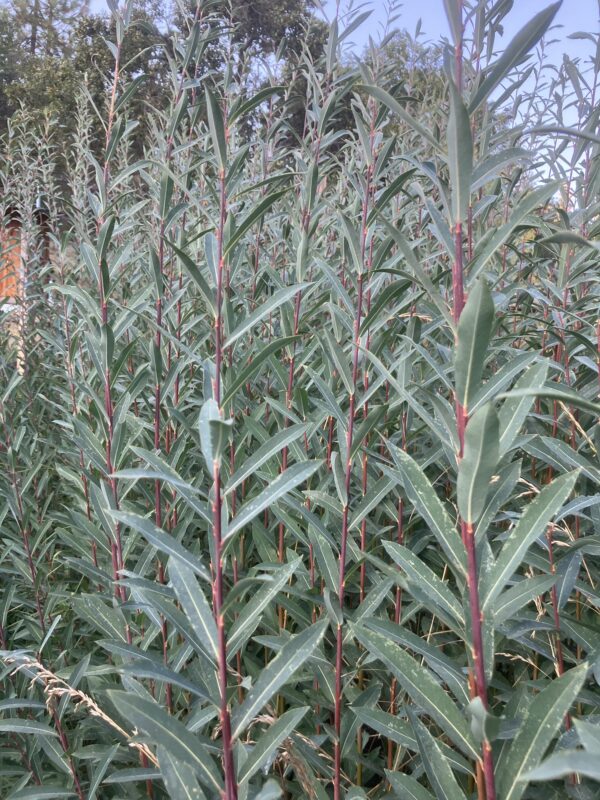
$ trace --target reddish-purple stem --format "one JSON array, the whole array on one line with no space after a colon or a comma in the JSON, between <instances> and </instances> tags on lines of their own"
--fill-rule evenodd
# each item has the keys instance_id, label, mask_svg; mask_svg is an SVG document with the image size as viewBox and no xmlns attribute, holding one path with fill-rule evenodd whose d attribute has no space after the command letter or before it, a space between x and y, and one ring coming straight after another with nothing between
<instances>
[{"instance_id":1,"label":"reddish-purple stem","mask_svg":"<svg viewBox=\"0 0 600 800\"><path fill-rule=\"evenodd\" d=\"M220 696L220 718L222 730L225 783L225 791L224 800L237 800L238 793L234 762L230 715L227 694L227 647L224 622L223 605L224 601L223 560L223 546L221 526L222 512L221 479L220 464L216 459L213 468L213 499L212 510L214 551L215 555L214 574L215 578L213 595L215 620L217 625L218 677ZM223 357L222 334L223 277L225 266L225 260L223 254L223 238L227 216L226 170L222 165L219 172L219 215L217 231L217 254L218 262L216 284L215 357L214 399L220 407L221 399L221 370ZM227 123L225 118L225 127L227 132Z\"/></svg>"}]
</instances>

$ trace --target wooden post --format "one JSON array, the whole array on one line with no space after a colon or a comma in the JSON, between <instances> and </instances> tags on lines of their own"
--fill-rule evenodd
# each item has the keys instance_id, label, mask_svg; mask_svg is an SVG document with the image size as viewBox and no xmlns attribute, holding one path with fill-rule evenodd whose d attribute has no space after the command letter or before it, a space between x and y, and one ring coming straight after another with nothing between
<instances>
[{"instance_id":1,"label":"wooden post","mask_svg":"<svg viewBox=\"0 0 600 800\"><path fill-rule=\"evenodd\" d=\"M8 341L13 341L17 349L16 368L22 374L25 368L25 318L24 295L24 264L27 257L27 248L25 238L21 236L21 224L17 216L14 212L9 211L5 222L0 228L0 301L2 310L7 316L5 328L5 334Z\"/></svg>"}]
</instances>

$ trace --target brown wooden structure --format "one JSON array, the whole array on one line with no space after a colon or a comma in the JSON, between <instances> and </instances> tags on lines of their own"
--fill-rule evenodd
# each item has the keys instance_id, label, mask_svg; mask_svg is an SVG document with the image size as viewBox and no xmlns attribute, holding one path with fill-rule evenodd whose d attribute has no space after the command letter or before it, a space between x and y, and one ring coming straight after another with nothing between
<instances>
[{"instance_id":1,"label":"brown wooden structure","mask_svg":"<svg viewBox=\"0 0 600 800\"><path fill-rule=\"evenodd\" d=\"M4 351L4 345L8 344L7 353L13 352L16 357L15 366L18 372L24 373L27 365L26 346L27 306L28 265L33 255L29 250L32 240L23 229L20 215L15 209L9 207L0 218L0 308L1 312L0 344ZM34 224L36 231L33 242L38 265L46 263L49 259L49 241L47 215L39 203L34 211Z\"/></svg>"},{"instance_id":2,"label":"brown wooden structure","mask_svg":"<svg viewBox=\"0 0 600 800\"><path fill-rule=\"evenodd\" d=\"M25 299L26 276L27 265L29 258L26 239L22 234L22 225L20 216L14 208L9 207L5 212L4 217L0 222L0 304L21 304ZM34 212L34 220L38 230L38 244L42 249L40 262L45 263L48 259L49 246L47 224L47 215L39 203Z\"/></svg>"},{"instance_id":3,"label":"brown wooden structure","mask_svg":"<svg viewBox=\"0 0 600 800\"><path fill-rule=\"evenodd\" d=\"M21 235L21 225L17 215L9 213L0 229L0 303L15 303L22 298L23 290L23 266Z\"/></svg>"}]
</instances>

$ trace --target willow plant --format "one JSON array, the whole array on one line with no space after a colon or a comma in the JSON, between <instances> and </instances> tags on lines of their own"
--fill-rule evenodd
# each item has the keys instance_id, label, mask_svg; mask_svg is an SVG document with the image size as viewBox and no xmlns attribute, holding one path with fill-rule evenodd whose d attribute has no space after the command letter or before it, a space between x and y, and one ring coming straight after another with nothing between
<instances>
[{"instance_id":1,"label":"willow plant","mask_svg":"<svg viewBox=\"0 0 600 800\"><path fill-rule=\"evenodd\" d=\"M1 144L2 218L17 211L26 247L28 280L20 302L24 346L20 357L8 325L14 307L3 306L0 405L1 589L0 795L11 799L44 797L263 800L270 798L476 800L595 796L598 773L598 584L600 323L598 319L598 35L577 33L592 55L548 70L545 47L559 4L543 9L509 42L502 33L513 4L452 0L443 3L452 37L431 54L436 70L422 83L412 62L400 86L390 31L358 60L346 48L367 12L335 17L319 54L307 46L290 67L281 50L260 65L240 44L217 3L195 3L166 47L171 73L162 110L147 109L142 142L132 102L144 76L127 81L121 60L134 13L131 1L110 8L116 22L105 107L96 106L82 85L72 150L56 153L53 123L16 116ZM37 198L43 198L51 258L41 250Z\"/></svg>"}]
</instances>

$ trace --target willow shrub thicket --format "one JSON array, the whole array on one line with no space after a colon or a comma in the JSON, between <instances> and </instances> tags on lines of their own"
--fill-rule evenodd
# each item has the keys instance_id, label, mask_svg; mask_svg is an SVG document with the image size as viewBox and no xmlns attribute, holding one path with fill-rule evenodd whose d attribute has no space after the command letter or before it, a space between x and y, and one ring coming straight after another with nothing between
<instances>
[{"instance_id":1,"label":"willow shrub thicket","mask_svg":"<svg viewBox=\"0 0 600 800\"><path fill-rule=\"evenodd\" d=\"M172 55L169 113L145 112L150 135L142 160L128 108L143 77L122 81L121 49L130 28L130 5L112 9L118 30L106 109L91 108L82 91L72 149L56 153L52 125L35 130L24 111L13 119L2 154L3 209L20 213L27 252L28 297L18 310L4 312L1 406L0 793L4 798L248 798L502 800L597 797L600 768L599 570L598 359L599 37L582 32L593 59L545 66L543 42L559 4L543 9L508 43L499 34L512 3L445 2L453 40L443 51L444 98L438 98L440 79L415 88L395 85L380 47L357 65L342 54L362 16L331 28L322 60L304 56L294 79L278 85L275 60L264 65L260 81L212 20L210 3L200 4ZM50 264L37 243L35 204L40 194L49 209ZM216 43L229 55L224 75L207 69L206 51ZM303 136L289 125L299 86L306 92ZM97 113L103 114L105 143L89 138Z\"/></svg>"}]
</instances>

